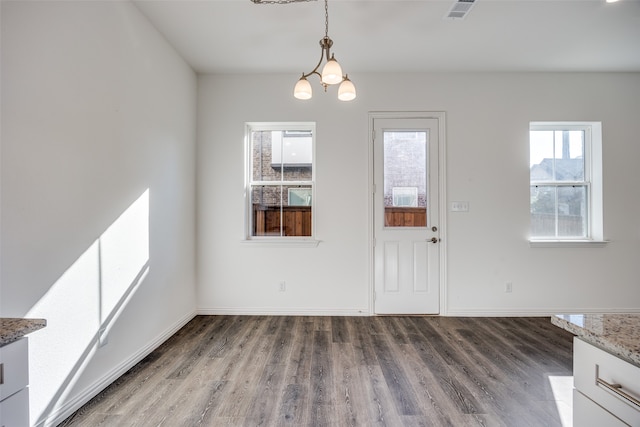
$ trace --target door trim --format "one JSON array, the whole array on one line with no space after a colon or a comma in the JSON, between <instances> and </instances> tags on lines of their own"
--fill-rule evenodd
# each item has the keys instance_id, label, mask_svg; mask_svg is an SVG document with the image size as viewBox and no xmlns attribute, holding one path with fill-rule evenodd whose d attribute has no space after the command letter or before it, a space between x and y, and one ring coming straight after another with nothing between
<instances>
[{"instance_id":1,"label":"door trim","mask_svg":"<svg viewBox=\"0 0 640 427\"><path fill-rule=\"evenodd\" d=\"M369 111L368 116L368 214L369 254L368 278L369 302L369 315L375 315L374 297L375 293L375 274L374 239L375 235L374 212L374 147L373 143L374 135L374 119L410 119L415 118L436 119L438 123L439 189L439 229L441 241L438 246L440 274L439 281L439 316L447 316L447 261L446 257L447 251L447 224L446 163L446 115L444 111Z\"/></svg>"}]
</instances>

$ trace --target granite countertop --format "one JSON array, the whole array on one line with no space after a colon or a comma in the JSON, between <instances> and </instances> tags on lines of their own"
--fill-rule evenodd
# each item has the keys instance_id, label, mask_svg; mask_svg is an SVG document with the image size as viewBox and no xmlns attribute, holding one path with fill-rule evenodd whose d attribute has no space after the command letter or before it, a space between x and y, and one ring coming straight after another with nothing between
<instances>
[{"instance_id":1,"label":"granite countertop","mask_svg":"<svg viewBox=\"0 0 640 427\"><path fill-rule=\"evenodd\" d=\"M613 354L635 365L640 367L640 312L631 314L559 314L551 317L551 323L576 335L584 340Z\"/></svg>"},{"instance_id":2,"label":"granite countertop","mask_svg":"<svg viewBox=\"0 0 640 427\"><path fill-rule=\"evenodd\" d=\"M13 318L0 318L0 346L3 346L17 340L27 334L46 327L46 319L35 319Z\"/></svg>"}]
</instances>

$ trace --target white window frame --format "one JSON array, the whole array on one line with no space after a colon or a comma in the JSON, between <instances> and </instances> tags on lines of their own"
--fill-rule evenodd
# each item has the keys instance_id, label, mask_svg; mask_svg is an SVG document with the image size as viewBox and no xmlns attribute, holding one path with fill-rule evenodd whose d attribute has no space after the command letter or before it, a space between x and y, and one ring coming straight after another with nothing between
<instances>
[{"instance_id":1,"label":"white window frame","mask_svg":"<svg viewBox=\"0 0 640 427\"><path fill-rule=\"evenodd\" d=\"M316 126L314 122L246 122L245 127L245 148L244 152L245 162L245 222L243 242L253 244L297 246L302 247L316 247L319 242L316 238L316 209L315 178L316 174L315 155ZM252 236L252 208L251 191L252 187L260 185L271 185L276 181L253 181L253 161L251 136L253 132L268 131L298 131L300 130L308 130L312 132L311 173L311 181L278 181L285 185L290 186L300 185L305 186L310 186L312 195L311 221L311 236Z\"/></svg>"},{"instance_id":2,"label":"white window frame","mask_svg":"<svg viewBox=\"0 0 640 427\"><path fill-rule=\"evenodd\" d=\"M603 181L602 158L602 127L601 122L586 121L582 122L564 121L555 121L553 122L530 122L529 131L544 131L583 130L585 135L584 146L584 159L585 163L584 180L580 185L586 185L587 191L587 235L583 238L555 238L530 236L530 246L567 246L598 245L606 243L603 230ZM538 182L530 180L530 185L550 185L559 184L556 182ZM572 185L564 182L558 185Z\"/></svg>"}]
</instances>

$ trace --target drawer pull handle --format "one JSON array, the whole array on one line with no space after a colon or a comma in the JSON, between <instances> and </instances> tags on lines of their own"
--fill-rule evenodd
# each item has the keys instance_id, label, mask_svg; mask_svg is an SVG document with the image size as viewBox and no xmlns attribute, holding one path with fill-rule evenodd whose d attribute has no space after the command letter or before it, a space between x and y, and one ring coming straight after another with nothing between
<instances>
[{"instance_id":1,"label":"drawer pull handle","mask_svg":"<svg viewBox=\"0 0 640 427\"><path fill-rule=\"evenodd\" d=\"M622 390L622 385L618 384L612 384L598 377L596 379L597 384L609 390L618 396L628 401L634 405L640 408L640 400Z\"/></svg>"}]
</instances>

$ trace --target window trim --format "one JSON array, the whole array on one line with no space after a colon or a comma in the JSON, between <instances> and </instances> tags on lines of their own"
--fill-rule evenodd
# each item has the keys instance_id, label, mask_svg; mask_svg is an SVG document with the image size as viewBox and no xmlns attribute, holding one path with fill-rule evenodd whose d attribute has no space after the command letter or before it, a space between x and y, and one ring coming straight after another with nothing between
<instances>
[{"instance_id":1,"label":"window trim","mask_svg":"<svg viewBox=\"0 0 640 427\"><path fill-rule=\"evenodd\" d=\"M587 191L587 236L583 239L574 237L564 238L549 238L548 236L537 238L529 234L530 247L600 247L609 242L604 239L603 222L603 185L602 152L602 122L588 121L547 121L543 122L529 122L529 132L540 130L585 130L584 152L585 162L585 181L574 184L586 185ZM529 179L529 188L537 183ZM562 182L562 185L571 185L573 182ZM531 148L531 142L529 138L529 151ZM531 204L529 204L529 215L531 211ZM539 182L543 186L545 182Z\"/></svg>"},{"instance_id":2,"label":"window trim","mask_svg":"<svg viewBox=\"0 0 640 427\"><path fill-rule=\"evenodd\" d=\"M244 234L242 242L253 245L277 247L316 247L320 242L316 237L316 207L317 202L316 191L316 122L245 122L244 158L245 169L244 192ZM273 181L253 181L252 148L252 142L251 138L252 132L269 131L298 131L302 129L310 130L312 134L312 144L311 181L280 181L286 185L310 185L312 190L311 227L311 236L252 236L252 214L251 189L253 185L263 185L263 183L273 183Z\"/></svg>"}]
</instances>

